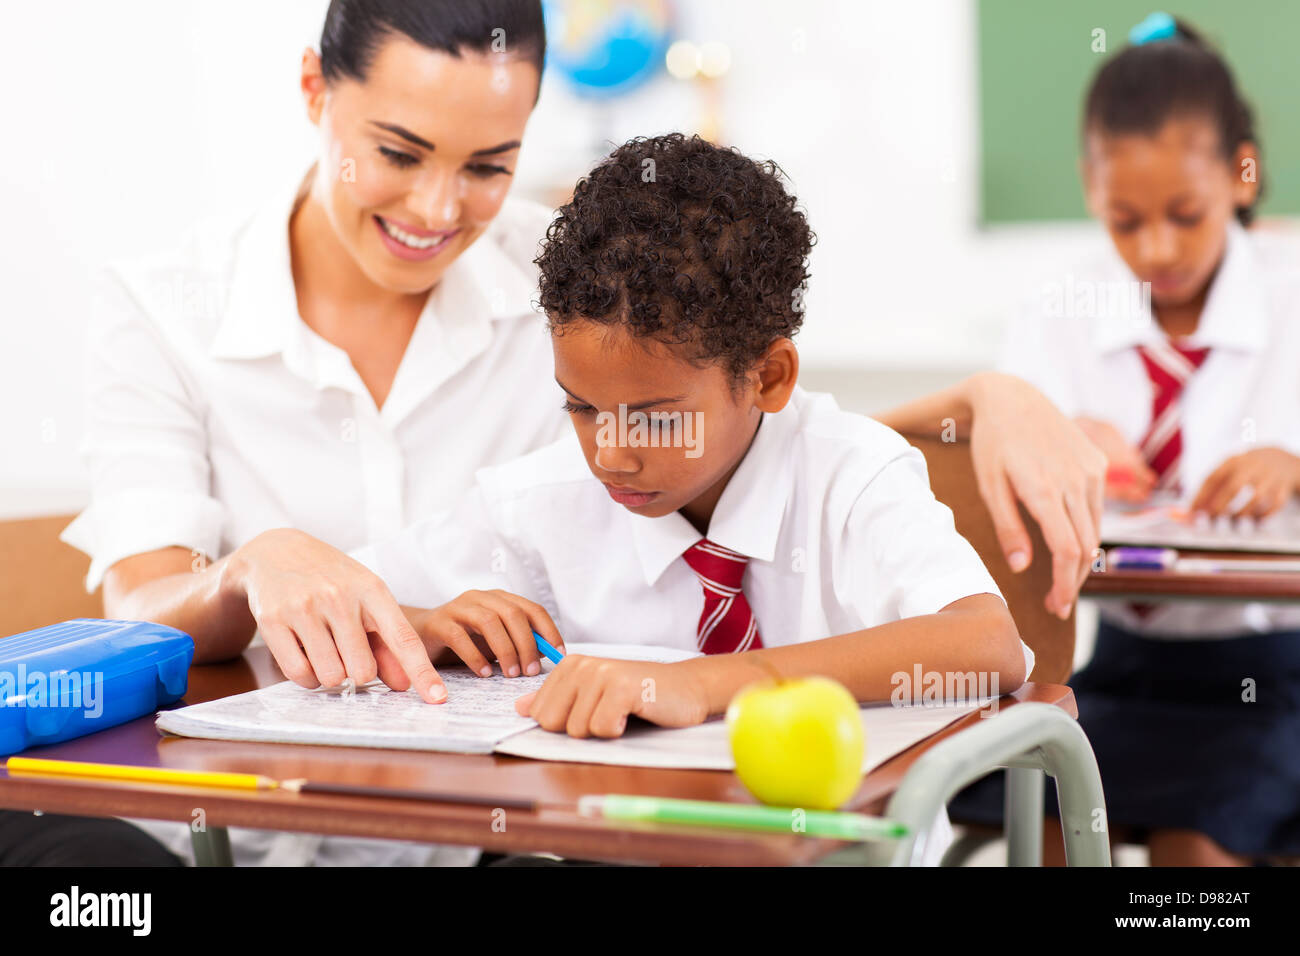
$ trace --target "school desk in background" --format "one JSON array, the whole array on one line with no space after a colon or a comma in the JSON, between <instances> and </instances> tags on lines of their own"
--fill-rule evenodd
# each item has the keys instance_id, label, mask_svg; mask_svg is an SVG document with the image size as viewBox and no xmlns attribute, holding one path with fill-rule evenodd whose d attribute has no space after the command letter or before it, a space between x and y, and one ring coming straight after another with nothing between
<instances>
[{"instance_id":1,"label":"school desk in background","mask_svg":"<svg viewBox=\"0 0 1300 956\"><path fill-rule=\"evenodd\" d=\"M1189 517L1177 503L1157 502L1148 507L1109 508L1102 520L1101 535L1107 561L1086 580L1083 591L1086 596L1176 600L1300 601L1300 507L1293 504L1262 521L1225 518L1211 519Z\"/></svg>"}]
</instances>

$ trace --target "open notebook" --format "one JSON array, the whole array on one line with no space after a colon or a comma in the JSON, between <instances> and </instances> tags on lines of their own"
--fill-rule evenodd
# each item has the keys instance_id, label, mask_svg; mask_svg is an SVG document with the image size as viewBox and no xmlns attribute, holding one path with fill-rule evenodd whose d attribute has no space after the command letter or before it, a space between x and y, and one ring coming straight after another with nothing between
<instances>
[{"instance_id":1,"label":"open notebook","mask_svg":"<svg viewBox=\"0 0 1300 956\"><path fill-rule=\"evenodd\" d=\"M577 739L543 730L532 720L516 714L513 701L540 686L551 665L545 661L546 672L534 678L476 677L466 668L439 668L449 691L446 704L427 705L413 692L393 692L377 681L349 693L336 688L307 690L290 682L158 714L157 729L175 735L215 739L469 753L499 753L544 760L668 768L733 770L725 723L720 718L690 728L666 729L644 724L632 727L617 740ZM979 703L900 708L882 704L860 708L867 741L864 773L978 707ZM673 662L697 655L667 648L627 645L569 644L568 652L615 658Z\"/></svg>"}]
</instances>

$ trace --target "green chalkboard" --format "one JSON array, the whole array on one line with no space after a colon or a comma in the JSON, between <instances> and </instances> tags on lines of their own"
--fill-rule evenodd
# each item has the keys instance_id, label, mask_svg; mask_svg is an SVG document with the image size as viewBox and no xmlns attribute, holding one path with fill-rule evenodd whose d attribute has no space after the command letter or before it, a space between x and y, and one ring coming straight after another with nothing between
<instances>
[{"instance_id":1,"label":"green chalkboard","mask_svg":"<svg viewBox=\"0 0 1300 956\"><path fill-rule=\"evenodd\" d=\"M1100 63L1126 45L1129 28L1159 8L1193 25L1227 58L1242 91L1253 107L1262 148L1261 178L1266 189L1261 215L1300 215L1300 3L1282 0L1185 0L1173 7L1129 0L978 0L978 41L981 131L981 222L988 224L1024 221L1081 219L1087 217L1077 171L1080 113L1088 82ZM1097 30L1105 30L1106 53L1094 51Z\"/></svg>"}]
</instances>

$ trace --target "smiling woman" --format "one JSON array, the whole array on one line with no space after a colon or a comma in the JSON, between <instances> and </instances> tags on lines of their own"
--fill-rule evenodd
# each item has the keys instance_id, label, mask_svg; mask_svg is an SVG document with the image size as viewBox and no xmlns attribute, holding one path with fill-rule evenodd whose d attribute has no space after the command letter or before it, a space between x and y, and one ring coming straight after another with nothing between
<instances>
[{"instance_id":1,"label":"smiling woman","mask_svg":"<svg viewBox=\"0 0 1300 956\"><path fill-rule=\"evenodd\" d=\"M87 457L94 477L93 504L65 533L64 539L91 554L90 588L103 581L107 615L170 622L194 636L198 662L234 657L259 633L287 676L312 685L381 676L395 686L415 685L428 700L440 686L428 654L379 580L338 551L383 539L462 493L477 468L521 455L551 440L564 424L559 404L536 401L554 390L546 331L531 302L536 287L531 258L552 214L508 195L527 123L538 95L546 42L538 0L421 0L333 0L318 45L301 56L300 86L307 118L320 132L314 167L256 214L202 224L167 254L109 269L91 332ZM430 847L236 833L236 854L242 862L423 862ZM155 292L178 285L220 289L200 310ZM166 842L183 856L189 840L180 827Z\"/></svg>"},{"instance_id":2,"label":"smiling woman","mask_svg":"<svg viewBox=\"0 0 1300 956\"><path fill-rule=\"evenodd\" d=\"M397 361L431 290L460 255L478 240L500 213L511 182L526 124L538 94L545 43L539 22L521 16L518 4L485 4L473 10L442 4L332 4L319 51L303 53L301 83L309 117L321 132L320 157L305 200L289 222L296 295L303 320L326 339L350 352L367 351L351 308L359 291L382 290L394 331L389 348L358 369L378 404L383 404ZM469 46L465 37L475 38L482 46ZM352 7L360 7L371 16L358 16Z\"/></svg>"},{"instance_id":3,"label":"smiling woman","mask_svg":"<svg viewBox=\"0 0 1300 956\"><path fill-rule=\"evenodd\" d=\"M296 247L320 237L306 261L325 269L350 261L371 282L386 289L418 295L427 293L457 256L477 240L499 212L507 194L526 123L538 95L544 43L541 32L519 29L518 17L484 16L487 11L456 7L455 22L440 21L443 5L393 4L391 22L335 16L328 20L319 55L310 49L303 54L301 81L310 119L322 130L321 160L308 203L293 222ZM482 49L465 48L454 41L468 31L485 41Z\"/></svg>"}]
</instances>

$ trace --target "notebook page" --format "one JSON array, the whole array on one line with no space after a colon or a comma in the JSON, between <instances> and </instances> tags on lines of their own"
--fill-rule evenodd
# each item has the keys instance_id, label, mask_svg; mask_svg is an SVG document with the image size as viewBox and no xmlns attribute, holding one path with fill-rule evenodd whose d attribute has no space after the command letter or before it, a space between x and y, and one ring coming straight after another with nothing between
<instances>
[{"instance_id":1,"label":"notebook page","mask_svg":"<svg viewBox=\"0 0 1300 956\"><path fill-rule=\"evenodd\" d=\"M160 713L155 724L159 730L182 736L249 741L316 744L488 754L499 741L536 726L535 720L517 715L514 704L518 698L539 688L553 665L544 660L541 676L508 678L498 673L490 678L477 677L464 667L443 667L438 670L448 689L448 701L438 705L426 704L414 691L396 692L377 681L352 690L334 688L309 690L288 681L247 693ZM670 662L698 655L668 648L633 645L571 644L568 652L599 656Z\"/></svg>"},{"instance_id":2,"label":"notebook page","mask_svg":"<svg viewBox=\"0 0 1300 956\"><path fill-rule=\"evenodd\" d=\"M676 769L735 770L726 725L720 717L688 728L671 729L642 724L631 728L618 739L577 739L535 727L502 742L495 748L498 753L543 760ZM984 704L978 702L929 706L895 707L885 702L859 708L866 741L863 768L864 774Z\"/></svg>"},{"instance_id":3,"label":"notebook page","mask_svg":"<svg viewBox=\"0 0 1300 956\"><path fill-rule=\"evenodd\" d=\"M540 686L545 675L509 679L499 675L489 678L475 677L466 670L449 668L439 671L448 689L448 702L438 705L426 704L415 691L397 692L376 681L349 692L336 688L307 690L289 681L235 696L158 714L157 729L178 735L220 739L479 753L489 753L499 740L537 725L514 711L514 700Z\"/></svg>"}]
</instances>

